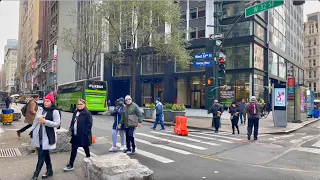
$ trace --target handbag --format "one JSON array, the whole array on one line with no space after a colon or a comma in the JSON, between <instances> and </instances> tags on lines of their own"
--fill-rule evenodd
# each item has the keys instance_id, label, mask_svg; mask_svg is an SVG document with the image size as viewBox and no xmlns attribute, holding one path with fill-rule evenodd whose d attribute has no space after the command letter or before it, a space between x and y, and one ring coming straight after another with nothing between
<instances>
[{"instance_id":1,"label":"handbag","mask_svg":"<svg viewBox=\"0 0 320 180\"><path fill-rule=\"evenodd\" d=\"M138 124L138 119L136 115L128 115L128 120L134 123L135 126L139 125Z\"/></svg>"},{"instance_id":2,"label":"handbag","mask_svg":"<svg viewBox=\"0 0 320 180\"><path fill-rule=\"evenodd\" d=\"M230 119L231 120L233 120L233 116L231 114Z\"/></svg>"}]
</instances>

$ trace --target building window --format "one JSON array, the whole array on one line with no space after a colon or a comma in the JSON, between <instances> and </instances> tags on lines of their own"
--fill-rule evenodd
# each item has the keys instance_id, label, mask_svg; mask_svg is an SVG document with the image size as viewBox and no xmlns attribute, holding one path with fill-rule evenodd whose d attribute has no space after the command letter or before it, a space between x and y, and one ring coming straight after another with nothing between
<instances>
[{"instance_id":1,"label":"building window","mask_svg":"<svg viewBox=\"0 0 320 180\"><path fill-rule=\"evenodd\" d=\"M309 88L311 89L312 88L312 84L310 82L309 84Z\"/></svg>"},{"instance_id":2,"label":"building window","mask_svg":"<svg viewBox=\"0 0 320 180\"><path fill-rule=\"evenodd\" d=\"M191 9L190 10L190 20L200 18L205 17L206 12L205 11L205 7L199 7Z\"/></svg>"},{"instance_id":3,"label":"building window","mask_svg":"<svg viewBox=\"0 0 320 180\"><path fill-rule=\"evenodd\" d=\"M262 70L263 70L264 60L264 48L263 48L256 44L254 44L254 68L256 68Z\"/></svg>"},{"instance_id":4,"label":"building window","mask_svg":"<svg viewBox=\"0 0 320 180\"><path fill-rule=\"evenodd\" d=\"M309 66L311 66L311 60L309 60Z\"/></svg>"},{"instance_id":5,"label":"building window","mask_svg":"<svg viewBox=\"0 0 320 180\"><path fill-rule=\"evenodd\" d=\"M317 43L317 39L315 37L314 41L314 45L318 44Z\"/></svg>"},{"instance_id":6,"label":"building window","mask_svg":"<svg viewBox=\"0 0 320 180\"><path fill-rule=\"evenodd\" d=\"M314 83L314 92L317 92L317 85L318 84Z\"/></svg>"},{"instance_id":7,"label":"building window","mask_svg":"<svg viewBox=\"0 0 320 180\"><path fill-rule=\"evenodd\" d=\"M130 67L131 67L130 62L131 64L131 57L127 57L127 59L122 61L121 63L117 64L113 64L113 76L130 76L131 72Z\"/></svg>"},{"instance_id":8,"label":"building window","mask_svg":"<svg viewBox=\"0 0 320 180\"><path fill-rule=\"evenodd\" d=\"M314 48L313 51L313 55L316 55L316 48Z\"/></svg>"},{"instance_id":9,"label":"building window","mask_svg":"<svg viewBox=\"0 0 320 180\"><path fill-rule=\"evenodd\" d=\"M311 78L312 74L311 70L310 72L309 70L309 78Z\"/></svg>"},{"instance_id":10,"label":"building window","mask_svg":"<svg viewBox=\"0 0 320 180\"><path fill-rule=\"evenodd\" d=\"M154 74L157 74L164 73L165 63L166 65L166 59L165 59L162 57L155 54L153 56Z\"/></svg>"},{"instance_id":11,"label":"building window","mask_svg":"<svg viewBox=\"0 0 320 180\"><path fill-rule=\"evenodd\" d=\"M222 7L223 14L223 18L227 18L241 15L243 11L244 11L246 7L245 4L249 2L247 1L242 1L240 2L233 3L227 4L223 4Z\"/></svg>"},{"instance_id":12,"label":"building window","mask_svg":"<svg viewBox=\"0 0 320 180\"><path fill-rule=\"evenodd\" d=\"M318 72L314 71L314 78L317 78L317 74L316 73Z\"/></svg>"},{"instance_id":13,"label":"building window","mask_svg":"<svg viewBox=\"0 0 320 180\"><path fill-rule=\"evenodd\" d=\"M313 62L313 66L316 66L316 60L314 58ZM311 61L311 60L310 59L310 61ZM310 66L311 66L311 65L310 64Z\"/></svg>"},{"instance_id":14,"label":"building window","mask_svg":"<svg viewBox=\"0 0 320 180\"><path fill-rule=\"evenodd\" d=\"M152 55L148 54L147 55L143 55L141 56L142 62L142 73L140 73L146 75L153 74L153 64Z\"/></svg>"},{"instance_id":15,"label":"building window","mask_svg":"<svg viewBox=\"0 0 320 180\"><path fill-rule=\"evenodd\" d=\"M205 37L205 28L203 27L195 27L191 33L190 31L190 39L194 39L203 38Z\"/></svg>"},{"instance_id":16,"label":"building window","mask_svg":"<svg viewBox=\"0 0 320 180\"><path fill-rule=\"evenodd\" d=\"M186 11L181 11L181 17L180 17L184 22L186 19Z\"/></svg>"},{"instance_id":17,"label":"building window","mask_svg":"<svg viewBox=\"0 0 320 180\"><path fill-rule=\"evenodd\" d=\"M299 83L298 81L299 85L303 85L304 83L304 73L302 69L299 69Z\"/></svg>"},{"instance_id":18,"label":"building window","mask_svg":"<svg viewBox=\"0 0 320 180\"><path fill-rule=\"evenodd\" d=\"M278 76L278 56L275 52L269 51L268 65L268 69L269 73L271 73L273 75Z\"/></svg>"},{"instance_id":19,"label":"building window","mask_svg":"<svg viewBox=\"0 0 320 180\"><path fill-rule=\"evenodd\" d=\"M265 41L265 37L267 37L265 35L266 31L261 25L256 22L254 24L254 32L255 36L262 40L263 41Z\"/></svg>"},{"instance_id":20,"label":"building window","mask_svg":"<svg viewBox=\"0 0 320 180\"><path fill-rule=\"evenodd\" d=\"M250 43L246 43L244 44L239 44L231 46L227 46L223 47L223 48L226 53L225 53L227 61L226 62L226 69L237 69L248 68L253 67L250 65L251 57L252 57L250 54Z\"/></svg>"},{"instance_id":21,"label":"building window","mask_svg":"<svg viewBox=\"0 0 320 180\"><path fill-rule=\"evenodd\" d=\"M286 66L286 62L284 58L280 56L279 57L279 77L286 79L286 71L287 73Z\"/></svg>"},{"instance_id":22,"label":"building window","mask_svg":"<svg viewBox=\"0 0 320 180\"><path fill-rule=\"evenodd\" d=\"M260 100L263 99L264 95L264 77L260 75L256 74L254 74L254 94L256 97L256 98Z\"/></svg>"},{"instance_id":23,"label":"building window","mask_svg":"<svg viewBox=\"0 0 320 180\"><path fill-rule=\"evenodd\" d=\"M247 22L243 22L237 23L230 33L233 35L231 36L226 37L227 39L232 38L248 36L252 35L251 30L252 30L252 26L250 21L245 21ZM221 29L222 32L228 32L231 28L234 25L232 24L228 24L230 25L223 26Z\"/></svg>"},{"instance_id":24,"label":"building window","mask_svg":"<svg viewBox=\"0 0 320 180\"><path fill-rule=\"evenodd\" d=\"M310 48L309 50L309 56L313 55L312 54L312 50Z\"/></svg>"}]
</instances>

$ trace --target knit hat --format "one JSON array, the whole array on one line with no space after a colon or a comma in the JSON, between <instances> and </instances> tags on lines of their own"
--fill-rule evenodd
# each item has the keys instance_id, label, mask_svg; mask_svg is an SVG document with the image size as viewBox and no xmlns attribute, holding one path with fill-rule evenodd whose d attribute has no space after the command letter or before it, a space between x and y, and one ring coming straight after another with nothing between
<instances>
[{"instance_id":1,"label":"knit hat","mask_svg":"<svg viewBox=\"0 0 320 180\"><path fill-rule=\"evenodd\" d=\"M256 101L256 97L254 96L252 96L251 99L251 101Z\"/></svg>"},{"instance_id":2,"label":"knit hat","mask_svg":"<svg viewBox=\"0 0 320 180\"><path fill-rule=\"evenodd\" d=\"M160 97L159 97L155 99L158 101L160 101Z\"/></svg>"},{"instance_id":3,"label":"knit hat","mask_svg":"<svg viewBox=\"0 0 320 180\"><path fill-rule=\"evenodd\" d=\"M232 101L231 105L232 104L236 104L236 101Z\"/></svg>"},{"instance_id":4,"label":"knit hat","mask_svg":"<svg viewBox=\"0 0 320 180\"><path fill-rule=\"evenodd\" d=\"M46 95L44 99L50 100L52 103L55 102L55 99L53 94L51 93L47 95L47 97Z\"/></svg>"},{"instance_id":5,"label":"knit hat","mask_svg":"<svg viewBox=\"0 0 320 180\"><path fill-rule=\"evenodd\" d=\"M120 101L124 102L124 98L122 97L117 100Z\"/></svg>"},{"instance_id":6,"label":"knit hat","mask_svg":"<svg viewBox=\"0 0 320 180\"><path fill-rule=\"evenodd\" d=\"M127 95L126 97L125 95L125 100L131 99L130 100L132 99L131 96Z\"/></svg>"}]
</instances>

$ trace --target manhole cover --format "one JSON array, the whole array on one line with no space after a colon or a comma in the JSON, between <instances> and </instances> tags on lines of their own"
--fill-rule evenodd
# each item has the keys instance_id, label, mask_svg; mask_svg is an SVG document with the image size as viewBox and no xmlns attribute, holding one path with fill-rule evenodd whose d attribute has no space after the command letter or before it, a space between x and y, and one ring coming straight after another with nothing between
<instances>
[{"instance_id":1,"label":"manhole cover","mask_svg":"<svg viewBox=\"0 0 320 180\"><path fill-rule=\"evenodd\" d=\"M18 148L6 148L4 149L0 149L0 157L12 157L21 156L21 153Z\"/></svg>"},{"instance_id":2,"label":"manhole cover","mask_svg":"<svg viewBox=\"0 0 320 180\"><path fill-rule=\"evenodd\" d=\"M165 141L153 141L150 143L154 144L158 144L162 145L169 144L169 142Z\"/></svg>"}]
</instances>

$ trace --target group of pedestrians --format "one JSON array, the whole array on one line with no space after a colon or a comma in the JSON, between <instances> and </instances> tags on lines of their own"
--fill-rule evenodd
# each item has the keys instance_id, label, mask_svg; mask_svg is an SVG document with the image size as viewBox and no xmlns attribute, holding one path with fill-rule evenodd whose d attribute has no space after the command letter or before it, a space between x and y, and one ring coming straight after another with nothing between
<instances>
[{"instance_id":1,"label":"group of pedestrians","mask_svg":"<svg viewBox=\"0 0 320 180\"><path fill-rule=\"evenodd\" d=\"M255 140L259 139L258 138L259 121L260 117L259 113L263 108L264 106L257 102L256 96L252 96L249 103L246 103L244 99L238 104L236 101L233 101L228 109L228 113L230 113L230 117L232 129L232 134L235 135L235 129L237 130L237 134L240 134L239 125L238 127L239 120L240 118L240 121L241 125L245 125L246 121L246 117L248 117L247 134L247 139L250 140L251 138L253 128L254 130L253 135ZM212 121L212 126L215 130L215 133L218 133L221 126L221 124L220 120L221 116L224 111L223 106L219 104L218 100L215 100L213 105L209 108L208 114L212 113L213 116Z\"/></svg>"}]
</instances>

